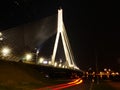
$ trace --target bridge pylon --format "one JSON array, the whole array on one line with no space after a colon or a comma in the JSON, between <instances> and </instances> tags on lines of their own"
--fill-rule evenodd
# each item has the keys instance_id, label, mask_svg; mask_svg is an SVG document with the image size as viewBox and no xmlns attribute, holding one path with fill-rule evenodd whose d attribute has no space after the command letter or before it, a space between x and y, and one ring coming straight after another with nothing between
<instances>
[{"instance_id":1,"label":"bridge pylon","mask_svg":"<svg viewBox=\"0 0 120 90\"><path fill-rule=\"evenodd\" d=\"M56 64L55 63L55 59L57 51L59 41L60 35L62 39L62 42L64 50L66 62L68 65L67 66L71 68L71 67L75 68L73 67L77 67L74 62L74 57L71 49L69 40L67 35L63 21L63 15L62 17L63 13L63 11L60 7L60 9L58 9L58 15L57 28L57 32L55 41L54 46L53 53L51 59L52 65Z\"/></svg>"}]
</instances>

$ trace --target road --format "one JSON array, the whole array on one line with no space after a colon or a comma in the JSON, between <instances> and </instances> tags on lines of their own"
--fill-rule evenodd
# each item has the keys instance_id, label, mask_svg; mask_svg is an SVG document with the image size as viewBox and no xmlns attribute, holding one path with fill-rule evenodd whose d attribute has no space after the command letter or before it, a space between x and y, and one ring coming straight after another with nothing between
<instances>
[{"instance_id":1,"label":"road","mask_svg":"<svg viewBox=\"0 0 120 90\"><path fill-rule=\"evenodd\" d=\"M79 78L80 79L75 79L70 82L62 84L55 85L42 88L35 89L38 90L90 90L90 89L92 85L90 84L93 84L89 81L85 81Z\"/></svg>"},{"instance_id":2,"label":"road","mask_svg":"<svg viewBox=\"0 0 120 90\"><path fill-rule=\"evenodd\" d=\"M89 82L84 82L80 84L72 87L69 87L61 90L90 90L91 86L91 83Z\"/></svg>"},{"instance_id":3,"label":"road","mask_svg":"<svg viewBox=\"0 0 120 90\"><path fill-rule=\"evenodd\" d=\"M99 84L96 80L95 82L94 79L90 80L91 79L86 80L80 79L75 79L67 83L61 84L50 86L43 88L35 89L38 90L120 90L120 82L114 82L110 80L99 80Z\"/></svg>"}]
</instances>

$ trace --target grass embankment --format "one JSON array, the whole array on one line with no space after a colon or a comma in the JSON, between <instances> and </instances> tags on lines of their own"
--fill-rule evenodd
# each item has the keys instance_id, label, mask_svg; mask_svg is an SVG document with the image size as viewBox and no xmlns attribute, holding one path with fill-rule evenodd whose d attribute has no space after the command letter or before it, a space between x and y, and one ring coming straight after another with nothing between
<instances>
[{"instance_id":1,"label":"grass embankment","mask_svg":"<svg viewBox=\"0 0 120 90\"><path fill-rule=\"evenodd\" d=\"M56 80L51 80L47 78L46 80L45 75L44 73L39 71L34 68L35 66L34 64L33 66L31 65L22 63L14 62L0 60L0 90L31 90L37 88L44 87L42 86L52 85L56 83L58 83L58 81ZM60 80L59 83L63 83L65 81Z\"/></svg>"}]
</instances>

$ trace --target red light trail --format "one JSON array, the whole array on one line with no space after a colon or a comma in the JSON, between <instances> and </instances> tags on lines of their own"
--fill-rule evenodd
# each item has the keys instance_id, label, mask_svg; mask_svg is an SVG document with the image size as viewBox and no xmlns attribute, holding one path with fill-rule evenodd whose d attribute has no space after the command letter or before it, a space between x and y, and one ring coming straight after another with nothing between
<instances>
[{"instance_id":1,"label":"red light trail","mask_svg":"<svg viewBox=\"0 0 120 90\"><path fill-rule=\"evenodd\" d=\"M50 86L43 88L35 89L38 90L61 90L65 88L66 88L77 85L82 83L83 81L83 80L79 78L77 79L76 79L70 82L64 84L54 85L55 86Z\"/></svg>"}]
</instances>

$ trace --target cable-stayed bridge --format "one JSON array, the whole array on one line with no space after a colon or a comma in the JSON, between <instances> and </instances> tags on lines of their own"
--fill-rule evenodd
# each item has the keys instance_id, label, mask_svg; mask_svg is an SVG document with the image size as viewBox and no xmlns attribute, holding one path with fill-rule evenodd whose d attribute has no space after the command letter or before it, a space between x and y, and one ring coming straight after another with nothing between
<instances>
[{"instance_id":1,"label":"cable-stayed bridge","mask_svg":"<svg viewBox=\"0 0 120 90\"><path fill-rule=\"evenodd\" d=\"M56 54L59 40L60 36L62 39L62 41L65 54L66 62L65 61L65 66L70 68L79 69L75 64L74 60L74 56L73 56L72 52L68 38L65 28L63 21L63 19L62 14L63 16L62 11L63 13L62 9L59 9L58 12L58 20L57 24L58 22L57 29L57 33L54 47L53 53L51 59L52 63L51 64L55 66L56 66L55 59ZM61 66L60 64L59 66Z\"/></svg>"},{"instance_id":2,"label":"cable-stayed bridge","mask_svg":"<svg viewBox=\"0 0 120 90\"><path fill-rule=\"evenodd\" d=\"M30 27L24 27L25 25L21 26L23 27L18 28L14 28L11 30L7 30L3 32L3 35L6 37L3 37L3 41L1 42L6 42L3 44L7 43L8 47L9 45L12 46L14 48L20 48L20 50L23 50L20 47L20 44L23 49L25 49L22 46L23 44L30 45L26 48L31 47L36 49L34 54L35 58L35 60L32 59L33 53L29 54L31 53L24 55L24 57L22 59L23 62L27 63L31 63L31 61L34 61L34 64L40 65L51 66L57 68L61 68L65 69L64 68L76 70L80 70L77 66L75 62L74 57L70 44L67 34L64 24L63 19L63 10L61 8L59 9L58 10L56 26L53 28L57 28L56 35L54 43L53 48L51 55L52 56L48 59L39 56L40 51L39 48L35 48L33 44L34 44L33 40L34 40L33 36L38 36L34 34L35 33L34 31L38 29L38 30L40 29L44 29L40 31L43 33L41 34L36 32L36 33L41 35L39 36L43 38L42 36L44 35L45 40L47 40L48 37L45 37L44 33L43 32L45 32L46 28L46 26L42 25L42 27L40 28L33 28L32 26L34 33L33 32L30 36L28 30L32 28ZM59 59L58 61L57 58L58 60L57 55L58 49L61 49L58 51L62 51L63 49L64 59L64 60L60 58ZM58 48L59 46L60 40L61 41L62 47L64 49ZM21 34L20 30L23 30L23 32L21 32L25 34L23 34ZM11 59L13 59L12 57L14 56L15 59L15 55L12 55ZM16 31L14 30L18 30L14 33L11 31ZM47 35L50 37L49 32ZM48 30L51 27L47 27ZM45 42L41 40L41 43ZM17 39L17 37L20 37L22 38L20 38ZM44 22L43 20L43 24L46 24L44 23ZM51 21L49 22L52 22L52 18ZM28 25L29 26L32 24ZM40 25L42 24L37 24ZM51 28L53 29L52 26ZM16 38L14 37L15 36L16 36ZM49 23L45 23L47 24ZM35 24L34 26L36 26ZM24 33L28 33L26 34ZM19 57L18 59L20 59ZM8 36L10 37L7 37ZM11 43L13 44L10 44ZM30 49L31 51L31 48Z\"/></svg>"}]
</instances>

